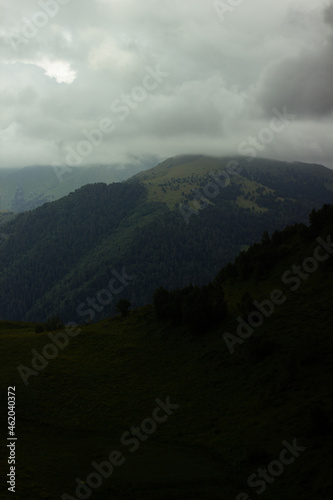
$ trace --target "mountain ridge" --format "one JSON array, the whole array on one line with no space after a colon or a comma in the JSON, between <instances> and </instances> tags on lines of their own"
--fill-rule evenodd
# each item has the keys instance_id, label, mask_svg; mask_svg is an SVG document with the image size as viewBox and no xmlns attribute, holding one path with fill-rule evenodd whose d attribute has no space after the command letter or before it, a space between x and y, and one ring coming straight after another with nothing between
<instances>
[{"instance_id":1,"label":"mountain ridge","mask_svg":"<svg viewBox=\"0 0 333 500\"><path fill-rule=\"evenodd\" d=\"M114 182L120 182L131 176L135 172L144 168L140 163L140 166L123 167L115 165L96 165L80 167L34 166L28 166L21 169L0 169L0 210L10 210L17 213L34 209L46 202L54 201L87 184L91 183L104 182L108 184Z\"/></svg>"},{"instance_id":2,"label":"mountain ridge","mask_svg":"<svg viewBox=\"0 0 333 500\"><path fill-rule=\"evenodd\" d=\"M115 269L118 274L125 268L127 273L137 277L122 293L135 307L150 302L156 287L163 286L169 289L191 285L202 285L210 281L216 273L242 250L260 239L265 230L271 232L296 222L307 222L310 211L333 201L333 172L326 170L315 178L316 167L283 164L284 171L281 177L281 162L258 160L249 167L245 164L236 176L225 170L229 182L223 183L217 196L208 200L204 193L207 184L212 182L209 172L218 172L229 163L229 159L207 159L202 156L193 158L187 156L184 168L184 158L178 158L175 167L187 182L187 193L183 194L174 171L167 183L156 176L155 186L150 186L136 177L123 182L110 184L89 184L54 202L47 203L29 212L22 213L1 227L5 238L0 239L0 255L2 266L0 277L1 308L0 315L2 319L45 320L49 316L60 315L64 321L77 318L77 309L91 294L95 295L107 286ZM115 311L116 296L107 307L103 307L100 315L101 319ZM139 177L152 175L150 170ZM188 215L183 216L184 205ZM200 168L204 162L205 172ZM158 190L157 197L151 197ZM90 319L88 314L82 319ZM170 158L169 164L176 161Z\"/></svg>"}]
</instances>

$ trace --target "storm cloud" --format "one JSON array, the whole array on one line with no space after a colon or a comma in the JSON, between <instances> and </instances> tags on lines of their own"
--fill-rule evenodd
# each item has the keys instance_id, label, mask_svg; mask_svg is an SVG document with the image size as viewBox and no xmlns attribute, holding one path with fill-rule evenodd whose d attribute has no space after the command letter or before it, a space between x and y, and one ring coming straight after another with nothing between
<instances>
[{"instance_id":1,"label":"storm cloud","mask_svg":"<svg viewBox=\"0 0 333 500\"><path fill-rule=\"evenodd\" d=\"M76 164L129 164L139 158L151 156L160 159L184 153L196 153L226 155L237 154L242 143L267 128L275 112L286 109L294 118L287 127L259 151L258 155L280 159L318 162L333 168L333 3L325 0L300 0L220 2L201 0L172 0L166 3L160 0L12 0L0 0L1 11L0 48L1 79L0 86L1 116L0 121L1 167L51 164L55 162Z\"/></svg>"}]
</instances>

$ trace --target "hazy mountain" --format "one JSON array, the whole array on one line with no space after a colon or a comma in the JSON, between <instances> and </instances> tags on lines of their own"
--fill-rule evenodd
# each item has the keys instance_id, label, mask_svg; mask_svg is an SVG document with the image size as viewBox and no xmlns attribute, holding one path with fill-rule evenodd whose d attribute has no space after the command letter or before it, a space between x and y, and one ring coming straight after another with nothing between
<instances>
[{"instance_id":1,"label":"hazy mountain","mask_svg":"<svg viewBox=\"0 0 333 500\"><path fill-rule=\"evenodd\" d=\"M114 290L114 286L136 306L150 302L155 289L160 285L170 289L190 285L202 285L212 279L222 266L233 260L239 252L260 239L264 231L272 232L294 222L307 222L311 210L333 201L333 172L323 166L293 163L289 164L267 160L254 160L250 166L245 159L236 160L201 157L173 158L125 182L107 185L102 183L87 185L61 199L21 214L2 227L3 237L0 241L0 257L2 265L0 281L1 299L1 319L42 320L56 314L66 321L95 321L111 314L119 297Z\"/></svg>"},{"instance_id":2,"label":"hazy mountain","mask_svg":"<svg viewBox=\"0 0 333 500\"><path fill-rule=\"evenodd\" d=\"M140 171L145 168L151 167L154 163L151 160L128 167L124 166L96 165L83 167L66 167L34 166L27 167L20 169L15 168L4 169L0 169L0 210L10 210L14 212L21 212L33 209L47 202L56 200L89 183L104 182L108 184L114 182L125 180L136 172Z\"/></svg>"}]
</instances>

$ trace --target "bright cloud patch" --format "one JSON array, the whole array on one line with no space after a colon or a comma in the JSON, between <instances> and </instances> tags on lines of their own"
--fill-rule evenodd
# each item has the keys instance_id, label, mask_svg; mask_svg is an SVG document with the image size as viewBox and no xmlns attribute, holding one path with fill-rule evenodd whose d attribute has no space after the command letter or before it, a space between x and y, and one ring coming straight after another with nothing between
<instances>
[{"instance_id":1,"label":"bright cloud patch","mask_svg":"<svg viewBox=\"0 0 333 500\"><path fill-rule=\"evenodd\" d=\"M47 59L43 59L35 62L36 65L44 69L45 73L48 77L53 78L59 83L63 83L70 84L76 79L76 72L70 68L71 66L69 62L59 60L51 61Z\"/></svg>"}]
</instances>

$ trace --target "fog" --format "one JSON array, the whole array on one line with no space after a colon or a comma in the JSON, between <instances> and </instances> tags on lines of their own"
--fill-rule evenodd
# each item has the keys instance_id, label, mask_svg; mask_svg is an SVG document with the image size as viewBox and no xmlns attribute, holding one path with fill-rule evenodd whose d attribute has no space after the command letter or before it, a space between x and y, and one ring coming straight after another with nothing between
<instances>
[{"instance_id":1,"label":"fog","mask_svg":"<svg viewBox=\"0 0 333 500\"><path fill-rule=\"evenodd\" d=\"M173 0L167 3L160 0L52 0L36 2L24 0L2 0L0 38L1 89L0 166L4 168L54 164L81 165L98 163L129 164L151 157L162 159L182 153L198 153L216 155L243 154L244 144L251 138L265 138L257 149L258 156L321 163L333 169L333 3L322 0L239 1ZM271 121L277 113L288 114L288 124L281 131L267 134Z\"/></svg>"}]
</instances>

